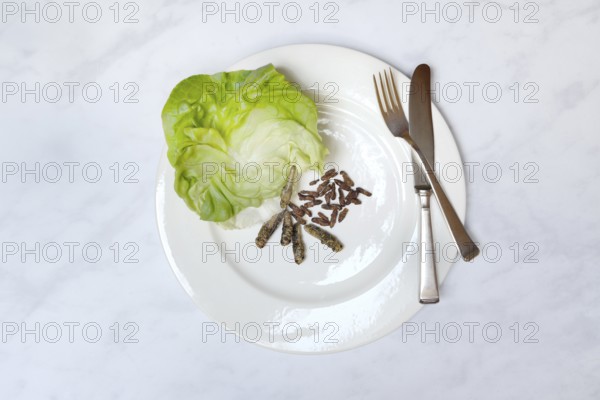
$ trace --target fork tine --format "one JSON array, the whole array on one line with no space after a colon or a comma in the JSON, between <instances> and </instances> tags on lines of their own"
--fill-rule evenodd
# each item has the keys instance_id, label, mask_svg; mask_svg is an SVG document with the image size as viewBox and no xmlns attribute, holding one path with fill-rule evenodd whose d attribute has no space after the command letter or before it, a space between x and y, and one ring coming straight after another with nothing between
<instances>
[{"instance_id":1,"label":"fork tine","mask_svg":"<svg viewBox=\"0 0 600 400\"><path fill-rule=\"evenodd\" d=\"M377 81L375 75L373 75L373 80L375 88L377 100L379 105L380 110L382 114L385 114L386 112L382 104L381 99L381 95L378 86Z\"/></svg>"},{"instance_id":2,"label":"fork tine","mask_svg":"<svg viewBox=\"0 0 600 400\"><path fill-rule=\"evenodd\" d=\"M387 90L387 95L388 95L391 106L391 109L395 111L397 107L393 100L392 93L393 89L391 86L387 73L388 72L384 70L385 83Z\"/></svg>"},{"instance_id":3,"label":"fork tine","mask_svg":"<svg viewBox=\"0 0 600 400\"><path fill-rule=\"evenodd\" d=\"M398 104L395 103L393 95L395 94L395 89L390 82L390 80L387 75L387 71L383 71L383 75L385 76L385 84L387 88L388 92L388 97L389 95L391 105L393 110L396 111L398 110Z\"/></svg>"},{"instance_id":4,"label":"fork tine","mask_svg":"<svg viewBox=\"0 0 600 400\"><path fill-rule=\"evenodd\" d=\"M385 83L381 74L380 72L379 74L379 78L382 91L383 95L383 100L386 106L387 112L389 112L393 111L393 108L389 100L390 99L389 94L389 89Z\"/></svg>"},{"instance_id":5,"label":"fork tine","mask_svg":"<svg viewBox=\"0 0 600 400\"><path fill-rule=\"evenodd\" d=\"M392 83L393 92L397 103L398 108L402 108L398 93L397 88L391 68L390 69L390 75Z\"/></svg>"}]
</instances>

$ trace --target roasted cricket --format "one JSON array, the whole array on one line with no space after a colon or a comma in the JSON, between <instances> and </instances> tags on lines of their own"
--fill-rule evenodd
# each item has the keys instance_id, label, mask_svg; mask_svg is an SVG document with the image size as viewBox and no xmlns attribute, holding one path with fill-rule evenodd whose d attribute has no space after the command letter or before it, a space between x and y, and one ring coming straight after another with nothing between
<instances>
[{"instance_id":1,"label":"roasted cricket","mask_svg":"<svg viewBox=\"0 0 600 400\"><path fill-rule=\"evenodd\" d=\"M292 215L290 211L286 210L285 209L283 217L282 234L280 243L284 246L289 245L292 239L293 227Z\"/></svg>"},{"instance_id":2,"label":"roasted cricket","mask_svg":"<svg viewBox=\"0 0 600 400\"><path fill-rule=\"evenodd\" d=\"M354 186L354 182L345 171L341 171L340 174L343 178L343 180L347 185L351 187Z\"/></svg>"},{"instance_id":3,"label":"roasted cricket","mask_svg":"<svg viewBox=\"0 0 600 400\"><path fill-rule=\"evenodd\" d=\"M294 259L298 265L302 263L305 257L305 250L304 243L302 237L302 227L301 229L302 223L296 222L293 226L293 232L292 239Z\"/></svg>"},{"instance_id":4,"label":"roasted cricket","mask_svg":"<svg viewBox=\"0 0 600 400\"><path fill-rule=\"evenodd\" d=\"M336 176L339 173L334 169L336 168L332 168L325 172L325 173L321 178L322 181L326 181Z\"/></svg>"},{"instance_id":5,"label":"roasted cricket","mask_svg":"<svg viewBox=\"0 0 600 400\"><path fill-rule=\"evenodd\" d=\"M342 211L339 215L338 217L338 221L341 222L345 219L347 212L348 214L348 210L347 208L343 210Z\"/></svg>"},{"instance_id":6,"label":"roasted cricket","mask_svg":"<svg viewBox=\"0 0 600 400\"><path fill-rule=\"evenodd\" d=\"M321 241L321 243L327 246L333 250L333 251L338 252L343 249L343 245L334 235L323 229L313 224L308 224L303 227L308 233Z\"/></svg>"},{"instance_id":7,"label":"roasted cricket","mask_svg":"<svg viewBox=\"0 0 600 400\"><path fill-rule=\"evenodd\" d=\"M263 224L255 240L255 242L258 248L263 248L278 226L282 220L285 211L276 214Z\"/></svg>"}]
</instances>

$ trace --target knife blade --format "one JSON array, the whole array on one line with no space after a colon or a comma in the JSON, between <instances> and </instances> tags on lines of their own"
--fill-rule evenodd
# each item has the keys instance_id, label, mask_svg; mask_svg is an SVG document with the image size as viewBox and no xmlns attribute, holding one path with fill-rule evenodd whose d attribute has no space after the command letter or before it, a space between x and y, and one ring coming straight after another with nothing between
<instances>
[{"instance_id":1,"label":"knife blade","mask_svg":"<svg viewBox=\"0 0 600 400\"><path fill-rule=\"evenodd\" d=\"M411 82L411 89L409 99L409 131L411 136L427 159L431 166L435 167L434 148L434 140L431 105L430 88L430 67L426 64L421 64L415 70ZM420 187L432 189L419 167L415 173L415 188ZM413 163L418 166L420 162L413 156Z\"/></svg>"},{"instance_id":2,"label":"knife blade","mask_svg":"<svg viewBox=\"0 0 600 400\"><path fill-rule=\"evenodd\" d=\"M415 190L419 197L420 203L420 276L419 299L420 303L429 304L439 302L439 290L438 286L430 208L431 187L424 174L418 160L413 156L413 164L418 166L415 170ZM428 65L422 64L415 69L411 82L411 88L409 100L409 129L410 135L418 146L430 165L434 166L435 158L434 138L431 107L430 88L430 69Z\"/></svg>"}]
</instances>

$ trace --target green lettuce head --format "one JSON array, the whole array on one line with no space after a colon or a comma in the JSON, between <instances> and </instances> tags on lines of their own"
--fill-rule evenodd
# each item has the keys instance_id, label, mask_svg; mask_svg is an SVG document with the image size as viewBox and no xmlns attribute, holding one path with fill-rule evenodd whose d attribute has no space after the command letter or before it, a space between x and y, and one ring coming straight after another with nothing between
<instances>
[{"instance_id":1,"label":"green lettuce head","mask_svg":"<svg viewBox=\"0 0 600 400\"><path fill-rule=\"evenodd\" d=\"M184 80L175 87L163 109L162 118L167 145L169 162L175 169L175 190L188 206L198 214L202 220L220 222L226 221L248 207L258 207L267 199L279 196L285 183L289 167L294 164L303 172L312 169L322 170L324 156L328 153L317 130L317 111L315 103L301 92L299 88L286 81L285 77L270 64L258 69L219 73L214 75L195 75Z\"/></svg>"}]
</instances>

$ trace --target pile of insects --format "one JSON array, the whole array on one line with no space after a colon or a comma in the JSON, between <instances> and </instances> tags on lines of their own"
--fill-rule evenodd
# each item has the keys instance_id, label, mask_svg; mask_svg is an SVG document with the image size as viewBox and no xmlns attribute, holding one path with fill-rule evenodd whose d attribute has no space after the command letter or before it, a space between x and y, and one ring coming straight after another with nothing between
<instances>
[{"instance_id":1,"label":"pile of insects","mask_svg":"<svg viewBox=\"0 0 600 400\"><path fill-rule=\"evenodd\" d=\"M348 206L363 204L358 195L370 197L372 193L360 187L354 188L354 182L344 170L339 172L334 168L330 169L324 173L322 177L313 181L308 185L313 186L319 185L313 190L303 190L298 193L299 200L304 203L299 206L291 202L292 193L297 174L297 166L291 166L288 175L286 184L282 190L280 204L282 210L270 218L261 228L255 241L258 248L263 248L278 226L283 223L280 244L286 246L292 243L295 263L301 264L305 257L305 248L302 236L302 226L305 231L335 252L343 250L343 245L339 239L323 227L333 228L337 223L341 223L346 217L349 211ZM320 206L322 211L313 212L312 208ZM309 217L312 223L306 223L305 216ZM335 179L339 175L342 179Z\"/></svg>"}]
</instances>

